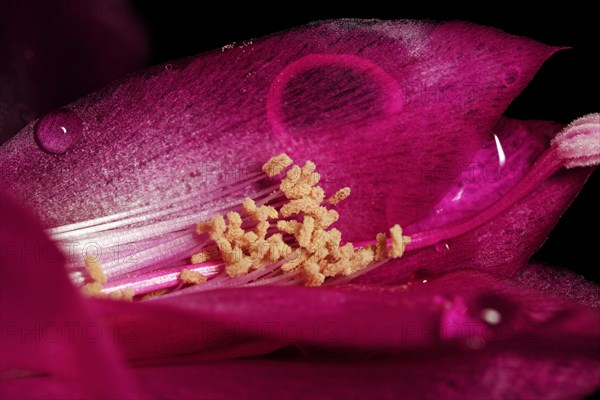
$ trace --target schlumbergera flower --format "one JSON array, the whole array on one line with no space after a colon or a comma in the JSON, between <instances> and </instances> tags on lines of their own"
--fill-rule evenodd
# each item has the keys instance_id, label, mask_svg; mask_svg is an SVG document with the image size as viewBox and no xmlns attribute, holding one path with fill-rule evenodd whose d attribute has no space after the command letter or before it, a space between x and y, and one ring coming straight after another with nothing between
<instances>
[{"instance_id":1,"label":"schlumbergera flower","mask_svg":"<svg viewBox=\"0 0 600 400\"><path fill-rule=\"evenodd\" d=\"M500 115L526 85L543 62L558 49L488 28L463 23L395 22L345 20L318 23L141 71L32 122L0 149L3 187L14 200L2 199L2 396L57 397L323 397L566 398L584 396L600 386L598 288L573 275L526 264L600 160L600 114L586 115L565 128L553 122L509 120Z\"/></svg>"}]
</instances>

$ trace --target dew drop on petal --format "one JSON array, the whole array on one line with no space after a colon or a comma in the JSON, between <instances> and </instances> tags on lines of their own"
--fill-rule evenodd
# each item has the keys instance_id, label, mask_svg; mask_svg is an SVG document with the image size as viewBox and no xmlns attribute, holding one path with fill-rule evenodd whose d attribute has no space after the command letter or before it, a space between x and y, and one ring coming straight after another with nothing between
<instances>
[{"instance_id":1,"label":"dew drop on petal","mask_svg":"<svg viewBox=\"0 0 600 400\"><path fill-rule=\"evenodd\" d=\"M482 319L486 322L491 325L497 325L501 322L502 318L500 312L492 308L484 308L481 312L480 314Z\"/></svg>"},{"instance_id":2,"label":"dew drop on petal","mask_svg":"<svg viewBox=\"0 0 600 400\"><path fill-rule=\"evenodd\" d=\"M45 152L53 154L60 154L64 153L73 147L81 137L83 133L83 124L81 119L75 112L65 109L60 109L49 113L40 119L37 123L34 129L34 136L37 144Z\"/></svg>"},{"instance_id":3,"label":"dew drop on petal","mask_svg":"<svg viewBox=\"0 0 600 400\"><path fill-rule=\"evenodd\" d=\"M166 71L171 71L173 67L172 64L166 64L164 68L165 68Z\"/></svg>"},{"instance_id":4,"label":"dew drop on petal","mask_svg":"<svg viewBox=\"0 0 600 400\"><path fill-rule=\"evenodd\" d=\"M482 294L472 299L468 304L469 311L473 318L477 319L489 326L497 326L513 320L518 312L517 307L511 300L500 295L491 293L489 294Z\"/></svg>"},{"instance_id":5,"label":"dew drop on petal","mask_svg":"<svg viewBox=\"0 0 600 400\"><path fill-rule=\"evenodd\" d=\"M436 252L441 253L447 253L450 249L449 244L447 243L439 243L435 245L435 248Z\"/></svg>"}]
</instances>

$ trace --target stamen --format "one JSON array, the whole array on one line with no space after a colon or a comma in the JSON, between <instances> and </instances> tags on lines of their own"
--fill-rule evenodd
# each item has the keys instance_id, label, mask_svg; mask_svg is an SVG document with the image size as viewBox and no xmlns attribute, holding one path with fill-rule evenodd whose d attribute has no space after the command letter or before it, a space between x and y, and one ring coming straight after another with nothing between
<instances>
[{"instance_id":1,"label":"stamen","mask_svg":"<svg viewBox=\"0 0 600 400\"><path fill-rule=\"evenodd\" d=\"M133 263L123 263L118 255L102 255L103 265L94 257L85 257L83 270L80 263L70 265L70 273L82 286L82 291L89 296L116 299L145 299L157 296L172 296L218 288L263 285L296 285L319 286L323 284L343 284L382 265L392 258L402 257L404 252L435 244L463 234L491 220L530 193L560 168L595 165L600 162L600 114L593 114L576 121L556 136L550 148L536 163L522 180L497 201L471 218L429 231L416 233L410 238L404 235L399 224L390 228L389 240L384 233L379 233L375 240L359 244L343 243L341 232L331 226L340 218L338 211L329 208L348 197L351 188L343 187L325 201L325 191L318 184L321 178L313 162L308 161L301 167L284 154L271 158L263 167L263 173L250 175L241 181L212 190L198 203L198 194L192 193L175 200L173 205L163 203L63 227L54 228L50 231L65 247L84 240L96 242L102 247L118 243L135 244L138 248L125 252ZM256 182L273 177L283 174L279 185L256 191L252 185Z\"/></svg>"},{"instance_id":2,"label":"stamen","mask_svg":"<svg viewBox=\"0 0 600 400\"><path fill-rule=\"evenodd\" d=\"M283 153L273 157L263 165L263 171L268 175L266 176L272 177L282 172L286 168L290 166L293 162L291 158L287 154Z\"/></svg>"},{"instance_id":3,"label":"stamen","mask_svg":"<svg viewBox=\"0 0 600 400\"><path fill-rule=\"evenodd\" d=\"M248 182L236 182L232 188L225 187L212 191L215 195L208 200L218 202L219 196L232 194L253 183L286 172L278 186L259 191L253 196L242 196L242 203L232 202L198 211L202 204L195 203L198 197L190 194L175 201L176 205L161 209L161 205L143 207L141 211L134 211L54 229L52 233L66 244L72 244L81 239L92 240L102 246L117 242L134 244L140 247L126 253L134 261L130 264L123 263L118 255L102 256L106 263L102 266L96 257L87 257L84 261L90 280L83 287L83 292L90 296L115 299L145 299L224 287L247 285L269 284L318 286L337 277L349 277L372 266L375 260L385 260L389 256L397 257L402 254L406 240L399 227L391 229L392 250L387 251L385 234L378 237L378 246L355 247L350 242L341 247L341 232L331 227L339 218L338 211L327 209L327 205L336 205L350 195L350 188L345 187L339 190L324 203L325 191L318 184L321 178L313 162L307 160L301 168L286 155L281 153L263 165L263 175L251 175ZM80 274L80 266L72 264L73 273Z\"/></svg>"},{"instance_id":4,"label":"stamen","mask_svg":"<svg viewBox=\"0 0 600 400\"><path fill-rule=\"evenodd\" d=\"M106 275L96 256L87 256L84 260L85 266L92 280L101 284L105 284L107 280Z\"/></svg>"},{"instance_id":5,"label":"stamen","mask_svg":"<svg viewBox=\"0 0 600 400\"><path fill-rule=\"evenodd\" d=\"M391 241L391 247L389 253L392 258L398 258L402 256L404 252L406 245L410 243L410 238L402 236L402 230L399 225L395 225L390 229Z\"/></svg>"},{"instance_id":6,"label":"stamen","mask_svg":"<svg viewBox=\"0 0 600 400\"><path fill-rule=\"evenodd\" d=\"M198 233L203 234L207 231L219 250L220 257L225 263L225 271L229 277L238 279L251 271L262 269L265 265L281 263L280 268L270 273L267 278L270 282L278 281L277 277L299 271L298 277L302 277L306 286L318 286L324 283L326 279L340 275L349 276L365 268L375 260L382 260L388 256L397 258L401 256L409 239L403 236L399 225L394 226L390 231L392 244L388 253L385 235L378 235L378 246L368 246L356 249L350 242L340 248L341 234L337 229L327 229L340 218L338 212L323 206L324 190L316 184L321 180L313 162L307 161L302 168L295 164L288 170L279 187L286 200L279 205L279 211L272 206L265 205L258 207L252 198L245 198L241 205L245 213L258 223L254 226L254 232L247 232L243 229L240 216L236 213L229 213L227 227L222 216L214 216L211 223L203 222L198 225ZM285 160L285 169L293 163L287 156L280 155L271 159L262 169L266 172L273 175L283 172L283 168L273 167L281 165L281 160ZM328 200L328 204L337 204L350 194L350 188L342 188ZM195 259L206 261L206 257L202 254L192 257L192 263ZM282 276L282 282L290 280ZM281 219L292 217L296 218L291 220ZM275 224L270 224L268 220L274 220Z\"/></svg>"},{"instance_id":7,"label":"stamen","mask_svg":"<svg viewBox=\"0 0 600 400\"><path fill-rule=\"evenodd\" d=\"M335 205L347 198L350 194L352 190L348 187L344 187L336 192L336 194L330 197L327 201L330 204Z\"/></svg>"},{"instance_id":8,"label":"stamen","mask_svg":"<svg viewBox=\"0 0 600 400\"><path fill-rule=\"evenodd\" d=\"M187 269L183 269L180 273L179 278L183 283L192 284L196 285L199 284L205 283L207 281L207 277L196 271L191 270Z\"/></svg>"},{"instance_id":9,"label":"stamen","mask_svg":"<svg viewBox=\"0 0 600 400\"><path fill-rule=\"evenodd\" d=\"M200 264L205 262L211 260L215 259L218 255L218 250L217 252L215 248L210 250L205 250L198 253L192 256L191 260L192 264Z\"/></svg>"}]
</instances>

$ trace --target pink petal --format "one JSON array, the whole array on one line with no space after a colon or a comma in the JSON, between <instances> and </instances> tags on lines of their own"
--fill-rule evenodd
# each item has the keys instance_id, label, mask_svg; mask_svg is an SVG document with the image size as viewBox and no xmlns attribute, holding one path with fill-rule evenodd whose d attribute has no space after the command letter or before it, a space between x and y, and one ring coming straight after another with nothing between
<instances>
[{"instance_id":1,"label":"pink petal","mask_svg":"<svg viewBox=\"0 0 600 400\"><path fill-rule=\"evenodd\" d=\"M133 394L128 377L108 339L110 335L106 325L94 319L83 300L69 281L63 267L64 257L42 231L39 222L24 212L0 192L0 237L1 255L0 298L2 333L2 350L0 354L0 371L3 377L24 374L51 374L59 379L76 380L79 389L85 393L105 397L125 397Z\"/></svg>"},{"instance_id":2,"label":"pink petal","mask_svg":"<svg viewBox=\"0 0 600 400\"><path fill-rule=\"evenodd\" d=\"M47 224L58 225L117 212L196 190L200 195L210 189L242 179L270 156L284 149L302 159L314 159L324 170L324 186L331 191L349 183L356 192L341 209L349 214L339 223L351 239L366 239L392 221L406 224L424 216L444 195L478 148L488 139L490 129L510 101L524 88L540 65L555 49L492 29L461 23L380 22L343 20L316 24L173 63L171 68L157 66L68 106L83 120L84 135L68 152L57 157L41 151L32 140L33 124L0 150L3 182L10 183L18 199L39 211ZM440 180L424 174L423 166L446 171L449 180Z\"/></svg>"},{"instance_id":3,"label":"pink petal","mask_svg":"<svg viewBox=\"0 0 600 400\"><path fill-rule=\"evenodd\" d=\"M274 288L217 291L147 304L126 305L114 317L124 321L135 321L135 329L120 342L135 362L142 361L131 350L142 351L148 362L155 356L162 363L169 348L176 351L168 362L197 361L190 365L177 365L138 369L136 376L147 397L268 398L341 398L354 397L389 398L400 393L409 397L478 398L570 398L582 396L600 386L598 378L598 312L525 287L509 280L475 272L459 272L406 288L357 287L344 289ZM285 360L251 359L222 362L198 362L209 350L221 350L226 358L232 356L236 335L239 342L254 338L255 344L265 340L301 347L303 356ZM56 396L72 393L68 387L61 392L59 383L41 378L27 378L3 384L3 394L27 395L29 383ZM182 353L172 342L188 335L188 350ZM501 319L490 319L483 313L491 308L499 312ZM207 326L213 336L208 341Z\"/></svg>"},{"instance_id":4,"label":"pink petal","mask_svg":"<svg viewBox=\"0 0 600 400\"><path fill-rule=\"evenodd\" d=\"M539 359L530 354L470 352L454 359L450 354L424 357L414 356L391 357L383 360L364 360L320 363L309 360L280 361L255 359L147 368L136 370L138 379L147 392L145 398L218 399L340 399L365 398L374 399L413 398L476 399L535 398L580 398L591 393L597 386L598 361L591 360L579 360L566 354L553 360ZM53 399L80 398L69 387L46 378L29 378L10 382L2 387L3 398L36 399L40 397Z\"/></svg>"},{"instance_id":5,"label":"pink petal","mask_svg":"<svg viewBox=\"0 0 600 400\"><path fill-rule=\"evenodd\" d=\"M96 302L96 309L116 327L123 327L124 339L119 344L133 363L144 365L182 360L201 361L256 355L289 345L294 345L309 353L317 349L327 349L358 354L422 351L470 347L472 340L489 341L488 346L503 346L505 342L539 340L559 346L569 346L574 353L580 350L585 353L597 345L598 312L528 288L502 278L471 271L463 271L431 279L425 284L418 282L397 287L355 286L335 288L271 287L219 290L137 304ZM503 322L496 327L482 319L481 313L488 308L497 309ZM510 331L517 336L505 335Z\"/></svg>"},{"instance_id":6,"label":"pink petal","mask_svg":"<svg viewBox=\"0 0 600 400\"><path fill-rule=\"evenodd\" d=\"M4 142L32 120L49 111L96 89L123 75L146 65L148 58L148 45L144 30L125 0L105 0L91 3L74 0L62 0L47 2L27 0L23 1L3 1L0 5L0 57L3 61L0 70L0 143Z\"/></svg>"},{"instance_id":7,"label":"pink petal","mask_svg":"<svg viewBox=\"0 0 600 400\"><path fill-rule=\"evenodd\" d=\"M356 281L367 283L406 282L417 270L416 276L437 274L458 269L473 268L510 276L516 273L542 244L563 213L578 193L591 172L589 168L578 168L570 170L562 170L514 206L508 212L489 223L446 242L433 246L406 253L401 259L393 261L361 277ZM542 143L560 127L554 123L530 121L526 122L505 120L496 127L501 143L507 143L505 172L487 180L485 173L477 179L470 179L471 170L467 169L457 184L427 218L412 226L406 227L409 233L423 229L441 226L449 222L475 215L496 200L519 180L532 165L540 151ZM491 165L497 171L497 155L485 147L475 157L475 162L485 168ZM457 201L452 201L463 188L463 193Z\"/></svg>"},{"instance_id":8,"label":"pink petal","mask_svg":"<svg viewBox=\"0 0 600 400\"><path fill-rule=\"evenodd\" d=\"M184 398L196 398L199 390L207 398L274 398L283 399L314 398L318 399L363 398L375 399L414 398L500 399L505 398L577 398L588 394L598 387L598 370L600 363L592 359L579 360L566 354L554 360L541 360L530 354L525 355L508 353L484 354L475 352L454 358L449 354L430 357L414 356L397 357L390 360L364 360L349 362L271 361L245 360L194 366L180 366L144 369L139 371L140 380L151 393ZM202 386L198 389L197 376L202 376Z\"/></svg>"}]
</instances>

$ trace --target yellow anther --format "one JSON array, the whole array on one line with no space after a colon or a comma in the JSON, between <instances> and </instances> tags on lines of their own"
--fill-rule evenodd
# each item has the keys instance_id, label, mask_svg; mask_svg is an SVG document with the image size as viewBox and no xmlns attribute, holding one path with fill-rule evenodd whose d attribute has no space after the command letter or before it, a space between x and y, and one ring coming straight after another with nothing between
<instances>
[{"instance_id":1,"label":"yellow anther","mask_svg":"<svg viewBox=\"0 0 600 400\"><path fill-rule=\"evenodd\" d=\"M198 264L206 262L214 259L218 256L219 252L215 250L217 249L212 249L208 250L205 250L200 252L196 254L191 257L191 263L194 264Z\"/></svg>"},{"instance_id":2,"label":"yellow anther","mask_svg":"<svg viewBox=\"0 0 600 400\"><path fill-rule=\"evenodd\" d=\"M334 228L333 228L328 231L327 230L328 235L327 242L339 246L339 245L341 241L341 233L338 229Z\"/></svg>"},{"instance_id":3,"label":"yellow anther","mask_svg":"<svg viewBox=\"0 0 600 400\"><path fill-rule=\"evenodd\" d=\"M83 294L89 297L100 297L102 296L102 292L103 286L100 282L92 282L94 283L89 283L83 286L82 290Z\"/></svg>"},{"instance_id":4,"label":"yellow anther","mask_svg":"<svg viewBox=\"0 0 600 400\"><path fill-rule=\"evenodd\" d=\"M108 297L113 300L130 301L132 301L135 294L135 292L130 288L126 288L126 289L114 291L109 294Z\"/></svg>"},{"instance_id":5,"label":"yellow anther","mask_svg":"<svg viewBox=\"0 0 600 400\"><path fill-rule=\"evenodd\" d=\"M200 235L205 233L209 233L211 231L212 227L213 226L212 221L203 221L205 222L201 222L196 225L196 233Z\"/></svg>"},{"instance_id":6,"label":"yellow anther","mask_svg":"<svg viewBox=\"0 0 600 400\"><path fill-rule=\"evenodd\" d=\"M296 239L300 247L307 248L311 244L312 236L315 226L315 221L313 217L306 215L303 220L303 224L301 225L297 235Z\"/></svg>"},{"instance_id":7,"label":"yellow anther","mask_svg":"<svg viewBox=\"0 0 600 400\"><path fill-rule=\"evenodd\" d=\"M242 219L239 213L235 212L228 212L227 215L229 226L241 226L242 222Z\"/></svg>"},{"instance_id":8,"label":"yellow anther","mask_svg":"<svg viewBox=\"0 0 600 400\"><path fill-rule=\"evenodd\" d=\"M318 264L310 261L303 264L303 270L305 281L305 286L319 286L325 281L325 276L321 272Z\"/></svg>"},{"instance_id":9,"label":"yellow anther","mask_svg":"<svg viewBox=\"0 0 600 400\"><path fill-rule=\"evenodd\" d=\"M288 194L289 198L298 199L306 197L310 195L312 191L312 186L313 185L308 182L298 182L294 187Z\"/></svg>"},{"instance_id":10,"label":"yellow anther","mask_svg":"<svg viewBox=\"0 0 600 400\"><path fill-rule=\"evenodd\" d=\"M277 219L278 217L278 213L276 209L274 207L270 206L262 205L264 206L257 207L254 216L255 220L260 221L266 221L269 219Z\"/></svg>"},{"instance_id":11,"label":"yellow anther","mask_svg":"<svg viewBox=\"0 0 600 400\"><path fill-rule=\"evenodd\" d=\"M314 200L316 202L320 204L324 201L325 195L324 191L321 187L317 186L312 188L310 194L310 198Z\"/></svg>"},{"instance_id":12,"label":"yellow anther","mask_svg":"<svg viewBox=\"0 0 600 400\"><path fill-rule=\"evenodd\" d=\"M256 205L253 199L246 197L243 202L242 206L245 212L249 215L254 215L256 211Z\"/></svg>"},{"instance_id":13,"label":"yellow anther","mask_svg":"<svg viewBox=\"0 0 600 400\"><path fill-rule=\"evenodd\" d=\"M98 260L96 256L91 255L84 258L85 267L93 281L98 282L102 284L106 283L107 279L105 272Z\"/></svg>"},{"instance_id":14,"label":"yellow anther","mask_svg":"<svg viewBox=\"0 0 600 400\"><path fill-rule=\"evenodd\" d=\"M179 274L179 280L184 283L198 285L196 284L201 284L207 281L207 277L202 274L199 272L187 269L182 269Z\"/></svg>"},{"instance_id":15,"label":"yellow anther","mask_svg":"<svg viewBox=\"0 0 600 400\"><path fill-rule=\"evenodd\" d=\"M269 250L269 243L265 240L260 238L254 242L250 247L250 256L254 264L257 264L265 257Z\"/></svg>"},{"instance_id":16,"label":"yellow anther","mask_svg":"<svg viewBox=\"0 0 600 400\"><path fill-rule=\"evenodd\" d=\"M313 162L309 160L305 162L305 163L301 170L302 171L302 175L307 176L309 176L316 171L316 164Z\"/></svg>"},{"instance_id":17,"label":"yellow anther","mask_svg":"<svg viewBox=\"0 0 600 400\"><path fill-rule=\"evenodd\" d=\"M251 257L243 257L237 262L226 265L226 272L228 276L233 277L239 276L248 273L253 264Z\"/></svg>"},{"instance_id":18,"label":"yellow anther","mask_svg":"<svg viewBox=\"0 0 600 400\"><path fill-rule=\"evenodd\" d=\"M314 163L308 161L302 169L297 166L293 166L288 172L286 178L281 181L280 189L288 199L300 199L310 195L315 184L319 182L320 178L319 174L314 172L315 168Z\"/></svg>"},{"instance_id":19,"label":"yellow anther","mask_svg":"<svg viewBox=\"0 0 600 400\"><path fill-rule=\"evenodd\" d=\"M281 231L290 234L294 236L297 236L299 231L300 231L302 225L300 222L292 220L292 221L281 220L277 222L277 228Z\"/></svg>"},{"instance_id":20,"label":"yellow anther","mask_svg":"<svg viewBox=\"0 0 600 400\"><path fill-rule=\"evenodd\" d=\"M339 214L337 211L333 210L327 210L324 215L320 218L318 220L316 226L321 229L327 228L328 227L339 219Z\"/></svg>"},{"instance_id":21,"label":"yellow anther","mask_svg":"<svg viewBox=\"0 0 600 400\"><path fill-rule=\"evenodd\" d=\"M253 243L257 241L258 237L257 233L251 232L247 232L239 239L238 240L238 244L244 248L245 249L250 247Z\"/></svg>"},{"instance_id":22,"label":"yellow anther","mask_svg":"<svg viewBox=\"0 0 600 400\"><path fill-rule=\"evenodd\" d=\"M389 251L389 256L392 258L398 258L402 256L404 252L406 246L410 241L410 237L402 237L402 230L400 226L396 224L390 229L391 243L391 247Z\"/></svg>"},{"instance_id":23,"label":"yellow anther","mask_svg":"<svg viewBox=\"0 0 600 400\"><path fill-rule=\"evenodd\" d=\"M306 247L310 253L316 253L322 249L326 251L326 243L328 235L324 230L319 229L312 232L311 239L310 243Z\"/></svg>"},{"instance_id":24,"label":"yellow anther","mask_svg":"<svg viewBox=\"0 0 600 400\"><path fill-rule=\"evenodd\" d=\"M378 233L376 237L377 244L376 245L375 260L381 260L386 258L387 256L387 238L385 234L383 233Z\"/></svg>"},{"instance_id":25,"label":"yellow anther","mask_svg":"<svg viewBox=\"0 0 600 400\"><path fill-rule=\"evenodd\" d=\"M141 298L144 300L145 300L161 296L164 294L165 294L169 291L166 289L161 289L159 290L153 291L146 294Z\"/></svg>"},{"instance_id":26,"label":"yellow anther","mask_svg":"<svg viewBox=\"0 0 600 400\"><path fill-rule=\"evenodd\" d=\"M300 267L306 285L317 286L323 283L326 277L349 275L368 267L374 261L384 260L388 257L400 257L411 238L402 236L402 229L397 225L390 229L391 246L388 250L386 234L377 234L376 245L371 245L355 250L352 242L340 247L341 239L341 231L329 227L339 219L337 210L330 210L322 204L325 198L324 190L316 185L321 180L313 162L307 161L304 166L292 165L292 160L284 153L268 161L262 168L270 177L280 173L290 166L280 184L280 190L286 199L278 210L272 206L267 205L257 206L253 199L246 197L242 203L242 210L258 224L251 231L245 232L242 227L243 220L237 212L227 213L227 226L222 216L215 217L208 223L199 224L196 230L200 233L208 231L215 242L224 262L227 274L232 277L241 275L267 264L282 262L281 270L287 273ZM327 200L328 204L334 205L350 196L350 188L343 187ZM204 251L192 257L192 261L204 262L210 259ZM284 234L291 235L294 240L293 248L282 240ZM279 220L277 219L295 217L291 220Z\"/></svg>"},{"instance_id":27,"label":"yellow anther","mask_svg":"<svg viewBox=\"0 0 600 400\"><path fill-rule=\"evenodd\" d=\"M263 165L262 169L270 178L280 173L285 169L290 166L293 162L291 158L287 154L283 153L273 157Z\"/></svg>"},{"instance_id":28,"label":"yellow anther","mask_svg":"<svg viewBox=\"0 0 600 400\"><path fill-rule=\"evenodd\" d=\"M304 262L308 258L308 254L305 250L301 250L300 252L295 251L298 253L296 255L292 255L288 261L282 265L281 269L285 272L289 272L294 270Z\"/></svg>"},{"instance_id":29,"label":"yellow anther","mask_svg":"<svg viewBox=\"0 0 600 400\"><path fill-rule=\"evenodd\" d=\"M285 243L283 241L282 235L278 233L271 236L266 240L269 245L269 249L268 253L269 261L272 263L276 262L283 258L287 257L293 250Z\"/></svg>"},{"instance_id":30,"label":"yellow anther","mask_svg":"<svg viewBox=\"0 0 600 400\"><path fill-rule=\"evenodd\" d=\"M308 198L304 198L300 199L295 199L290 201L282 206L280 210L280 214L285 218L289 217L295 214L307 214L317 218L319 214L320 207L318 203L312 199Z\"/></svg>"},{"instance_id":31,"label":"yellow anther","mask_svg":"<svg viewBox=\"0 0 600 400\"><path fill-rule=\"evenodd\" d=\"M302 171L300 167L296 165L295 165L287 172L286 177L283 181L287 181L293 184L297 183L300 179L302 175Z\"/></svg>"},{"instance_id":32,"label":"yellow anther","mask_svg":"<svg viewBox=\"0 0 600 400\"><path fill-rule=\"evenodd\" d=\"M363 269L369 265L374 259L374 250L370 247L366 247L360 249L355 252L351 260L351 269L344 271L344 275L349 275L353 273L357 272Z\"/></svg>"},{"instance_id":33,"label":"yellow anther","mask_svg":"<svg viewBox=\"0 0 600 400\"><path fill-rule=\"evenodd\" d=\"M254 230L254 233L257 235L258 239L264 239L270 226L270 224L266 221L262 221L257 224L257 225Z\"/></svg>"},{"instance_id":34,"label":"yellow anther","mask_svg":"<svg viewBox=\"0 0 600 400\"><path fill-rule=\"evenodd\" d=\"M227 227L227 231L225 235L226 239L230 241L230 242L240 238L244 235L244 231L241 227L242 223L242 219L240 215L236 212L229 212L227 215L228 223Z\"/></svg>"},{"instance_id":35,"label":"yellow anther","mask_svg":"<svg viewBox=\"0 0 600 400\"><path fill-rule=\"evenodd\" d=\"M310 255L309 260L321 264L329 255L327 248L323 246L320 246Z\"/></svg>"},{"instance_id":36,"label":"yellow anther","mask_svg":"<svg viewBox=\"0 0 600 400\"><path fill-rule=\"evenodd\" d=\"M211 224L210 233L212 239L216 241L217 239L222 237L225 233L226 227L225 221L222 215L217 215L211 220Z\"/></svg>"},{"instance_id":37,"label":"yellow anther","mask_svg":"<svg viewBox=\"0 0 600 400\"><path fill-rule=\"evenodd\" d=\"M351 193L351 189L349 187L345 187L341 189L340 189L332 196L327 200L328 203L333 205L337 204L348 197Z\"/></svg>"},{"instance_id":38,"label":"yellow anther","mask_svg":"<svg viewBox=\"0 0 600 400\"><path fill-rule=\"evenodd\" d=\"M313 186L319 183L321 176L320 174L315 172L316 173L312 173L309 177L309 179L308 181L311 186Z\"/></svg>"}]
</instances>

